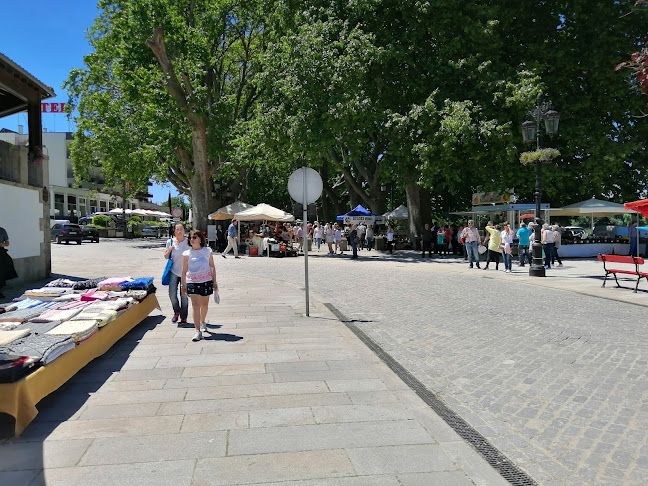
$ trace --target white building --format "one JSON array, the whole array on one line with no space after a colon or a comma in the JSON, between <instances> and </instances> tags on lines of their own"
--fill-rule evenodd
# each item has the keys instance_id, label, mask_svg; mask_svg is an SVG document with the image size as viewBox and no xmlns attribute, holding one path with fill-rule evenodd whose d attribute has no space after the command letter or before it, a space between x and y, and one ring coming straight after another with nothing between
<instances>
[{"instance_id":1,"label":"white building","mask_svg":"<svg viewBox=\"0 0 648 486\"><path fill-rule=\"evenodd\" d=\"M104 178L99 167L91 168L89 181L78 184L73 174L73 163L70 157L69 145L73 138L73 132L48 132L44 130L42 134L43 155L49 157L49 185L50 219L68 219L74 222L79 218L90 215L96 212L105 212L115 208L122 208L124 204L119 187L115 189L106 188ZM169 209L149 202L150 193L131 200L126 200L126 209L151 209L168 212ZM29 135L22 133L22 126L17 133L6 129L0 130L0 139L16 146L26 146Z\"/></svg>"}]
</instances>

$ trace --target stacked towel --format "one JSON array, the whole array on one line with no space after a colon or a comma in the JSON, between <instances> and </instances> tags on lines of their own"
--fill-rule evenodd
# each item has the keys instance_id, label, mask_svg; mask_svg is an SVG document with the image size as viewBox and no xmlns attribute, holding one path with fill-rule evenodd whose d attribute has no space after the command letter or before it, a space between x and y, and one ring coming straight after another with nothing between
<instances>
[{"instance_id":1,"label":"stacked towel","mask_svg":"<svg viewBox=\"0 0 648 486\"><path fill-rule=\"evenodd\" d=\"M75 301L79 301L81 297L81 294L77 293L67 293L55 298L54 301L59 302Z\"/></svg>"},{"instance_id":2,"label":"stacked towel","mask_svg":"<svg viewBox=\"0 0 648 486\"><path fill-rule=\"evenodd\" d=\"M67 303L63 303L65 304L58 303L59 305L55 308L60 310L77 309L83 309L87 307L93 303L91 302L85 302L78 300L80 301L74 301Z\"/></svg>"},{"instance_id":3,"label":"stacked towel","mask_svg":"<svg viewBox=\"0 0 648 486\"><path fill-rule=\"evenodd\" d=\"M71 319L81 312L84 308L73 308L71 309L51 309L36 317L30 319L30 322L39 322L62 321L66 321Z\"/></svg>"},{"instance_id":4,"label":"stacked towel","mask_svg":"<svg viewBox=\"0 0 648 486\"><path fill-rule=\"evenodd\" d=\"M71 290L68 288L54 287L42 287L44 288L30 289L23 293L23 296L31 297L46 298L55 298L69 292Z\"/></svg>"},{"instance_id":5,"label":"stacked towel","mask_svg":"<svg viewBox=\"0 0 648 486\"><path fill-rule=\"evenodd\" d=\"M29 328L24 330L16 330L4 331L0 332L0 346L8 344L15 340L19 339L30 334Z\"/></svg>"},{"instance_id":6,"label":"stacked towel","mask_svg":"<svg viewBox=\"0 0 648 486\"><path fill-rule=\"evenodd\" d=\"M146 290L131 290L130 292L129 290L129 295L138 301L142 301L143 299L147 297L148 293Z\"/></svg>"},{"instance_id":7,"label":"stacked towel","mask_svg":"<svg viewBox=\"0 0 648 486\"><path fill-rule=\"evenodd\" d=\"M9 355L26 356L39 360L43 365L51 362L66 352L75 348L75 342L73 338L69 336L60 336L49 334L37 334L28 336L15 340L9 344L0 347L0 355L4 353Z\"/></svg>"},{"instance_id":8,"label":"stacked towel","mask_svg":"<svg viewBox=\"0 0 648 486\"><path fill-rule=\"evenodd\" d=\"M98 331L98 323L94 320L70 320L62 323L47 333L50 334L61 336L69 335L78 343L88 338Z\"/></svg>"}]
</instances>

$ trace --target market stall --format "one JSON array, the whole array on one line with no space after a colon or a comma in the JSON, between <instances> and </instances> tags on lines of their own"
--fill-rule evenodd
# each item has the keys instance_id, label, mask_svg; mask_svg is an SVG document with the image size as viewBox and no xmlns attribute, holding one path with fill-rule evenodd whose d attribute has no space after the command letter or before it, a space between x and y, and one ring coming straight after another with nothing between
<instances>
[{"instance_id":1,"label":"market stall","mask_svg":"<svg viewBox=\"0 0 648 486\"><path fill-rule=\"evenodd\" d=\"M258 204L258 205L235 214L236 219L241 222L249 221L270 222L293 222L295 219L293 215L265 203ZM248 246L259 249L261 253L265 251L268 256L276 255L281 256L297 255L297 251L293 249L291 244L278 241L273 238L260 236L256 235L248 240Z\"/></svg>"},{"instance_id":2,"label":"market stall","mask_svg":"<svg viewBox=\"0 0 648 486\"><path fill-rule=\"evenodd\" d=\"M13 428L15 435L19 435L36 416L38 402L60 387L91 361L105 353L122 337L145 318L154 308L159 307L151 279L126 279L96 279L89 284L78 288L53 286L28 291L16 301L1 306L0 318L0 412L14 418ZM108 281L113 290L98 290L98 283Z\"/></svg>"}]
</instances>

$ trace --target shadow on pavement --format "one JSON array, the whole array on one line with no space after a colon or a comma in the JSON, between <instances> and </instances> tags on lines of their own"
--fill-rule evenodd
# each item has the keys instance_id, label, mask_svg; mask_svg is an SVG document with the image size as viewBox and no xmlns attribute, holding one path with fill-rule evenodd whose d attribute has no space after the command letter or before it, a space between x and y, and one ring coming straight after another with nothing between
<instances>
[{"instance_id":1,"label":"shadow on pavement","mask_svg":"<svg viewBox=\"0 0 648 486\"><path fill-rule=\"evenodd\" d=\"M130 331L103 355L92 361L57 390L46 397L37 404L38 414L25 430L21 436L12 438L10 436L13 432L14 421L12 417L2 414L0 437L6 438L5 442L41 442L46 439L57 426L71 417L81 409L91 395L99 389L113 374L121 369L132 351L147 332L153 329L164 320L164 316L148 316Z\"/></svg>"}]
</instances>

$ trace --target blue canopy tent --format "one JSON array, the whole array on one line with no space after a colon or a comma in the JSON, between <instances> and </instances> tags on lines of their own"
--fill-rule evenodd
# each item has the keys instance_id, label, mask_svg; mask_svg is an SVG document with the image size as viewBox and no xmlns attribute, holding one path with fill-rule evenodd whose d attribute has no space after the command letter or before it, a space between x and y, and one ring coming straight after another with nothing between
<instances>
[{"instance_id":1,"label":"blue canopy tent","mask_svg":"<svg viewBox=\"0 0 648 486\"><path fill-rule=\"evenodd\" d=\"M370 219L382 218L382 215L377 215L373 214L368 210L361 205L359 205L344 215L340 215L335 218L339 221L343 221L347 218Z\"/></svg>"}]
</instances>

